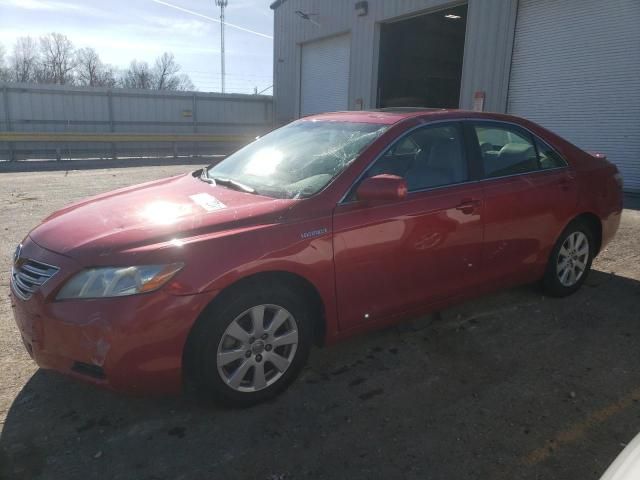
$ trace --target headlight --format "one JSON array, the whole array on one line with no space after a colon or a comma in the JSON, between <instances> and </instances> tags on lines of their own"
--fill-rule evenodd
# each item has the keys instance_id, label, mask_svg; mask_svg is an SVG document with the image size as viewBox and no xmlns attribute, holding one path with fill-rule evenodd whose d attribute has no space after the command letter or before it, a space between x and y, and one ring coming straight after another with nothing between
<instances>
[{"instance_id":1,"label":"headlight","mask_svg":"<svg viewBox=\"0 0 640 480\"><path fill-rule=\"evenodd\" d=\"M153 265L122 267L94 268L84 270L74 276L65 284L56 297L58 300L75 298L80 299L115 297L132 295L149 292L157 289L166 284L183 266L182 262L165 265Z\"/></svg>"}]
</instances>

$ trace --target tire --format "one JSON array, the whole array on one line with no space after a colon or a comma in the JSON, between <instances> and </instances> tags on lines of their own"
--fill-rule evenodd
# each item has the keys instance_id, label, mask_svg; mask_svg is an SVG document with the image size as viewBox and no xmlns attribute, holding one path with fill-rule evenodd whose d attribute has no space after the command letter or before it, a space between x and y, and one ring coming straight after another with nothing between
<instances>
[{"instance_id":1,"label":"tire","mask_svg":"<svg viewBox=\"0 0 640 480\"><path fill-rule=\"evenodd\" d=\"M190 337L188 367L197 390L216 403L231 407L248 407L265 401L278 395L293 382L306 362L312 342L313 312L308 307L305 297L299 290L288 285L262 285L256 282L224 296L202 315Z\"/></svg>"},{"instance_id":2,"label":"tire","mask_svg":"<svg viewBox=\"0 0 640 480\"><path fill-rule=\"evenodd\" d=\"M577 291L585 281L591 268L592 262L595 255L595 239L593 233L588 224L579 220L574 220L565 229L559 237L550 255L542 284L545 292L554 297L562 297L570 295Z\"/></svg>"}]
</instances>

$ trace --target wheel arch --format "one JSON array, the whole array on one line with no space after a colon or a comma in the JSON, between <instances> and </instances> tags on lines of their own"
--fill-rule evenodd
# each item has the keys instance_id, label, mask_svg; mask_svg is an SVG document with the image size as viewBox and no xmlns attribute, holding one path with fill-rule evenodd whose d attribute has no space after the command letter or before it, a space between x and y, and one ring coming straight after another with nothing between
<instances>
[{"instance_id":1,"label":"wheel arch","mask_svg":"<svg viewBox=\"0 0 640 480\"><path fill-rule=\"evenodd\" d=\"M602 245L602 238L603 230L602 219L594 213L589 211L585 211L572 217L562 228L557 234L551 248L556 244L568 226L577 221L583 222L589 226L595 238L596 247L594 257L599 253ZM550 249L549 253L551 253Z\"/></svg>"},{"instance_id":2,"label":"wheel arch","mask_svg":"<svg viewBox=\"0 0 640 480\"><path fill-rule=\"evenodd\" d=\"M192 366L191 361L192 342L197 335L199 326L212 309L232 296L245 289L256 288L260 285L278 283L282 285L286 285L302 294L310 303L313 314L313 341L318 346L323 346L326 333L326 322L325 305L318 289L311 281L297 273L281 270L273 270L254 273L237 280L220 291L207 305L198 316L190 330L183 351L183 369L187 375Z\"/></svg>"},{"instance_id":3,"label":"wheel arch","mask_svg":"<svg viewBox=\"0 0 640 480\"><path fill-rule=\"evenodd\" d=\"M577 221L583 222L589 226L594 237L596 245L594 257L599 253L602 245L602 239L603 229L602 220L597 215L592 212L583 212L572 219L567 225L567 226L571 223Z\"/></svg>"}]
</instances>

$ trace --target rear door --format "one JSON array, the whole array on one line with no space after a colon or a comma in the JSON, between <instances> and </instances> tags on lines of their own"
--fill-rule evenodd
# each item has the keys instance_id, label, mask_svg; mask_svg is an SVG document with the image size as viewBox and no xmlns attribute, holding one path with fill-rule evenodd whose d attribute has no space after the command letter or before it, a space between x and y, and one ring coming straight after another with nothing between
<instances>
[{"instance_id":1,"label":"rear door","mask_svg":"<svg viewBox=\"0 0 640 480\"><path fill-rule=\"evenodd\" d=\"M409 191L406 199L378 204L364 204L351 196L336 207L334 217L334 251L337 299L341 329L349 329L364 323L385 320L416 310L436 301L453 296L476 283L481 254L482 232L482 186L477 182L470 181L469 169L462 129L458 122L419 127L402 137L371 165L365 175L392 174L402 176L407 180Z\"/></svg>"},{"instance_id":2,"label":"rear door","mask_svg":"<svg viewBox=\"0 0 640 480\"><path fill-rule=\"evenodd\" d=\"M484 199L484 239L482 251L483 274L488 281L515 282L533 280L542 275L549 254L557 236L567 223L575 209L577 201L577 189L574 175L564 159L547 144L528 131L514 124L503 122L471 121L466 124L476 141L474 146L483 171Z\"/></svg>"}]
</instances>

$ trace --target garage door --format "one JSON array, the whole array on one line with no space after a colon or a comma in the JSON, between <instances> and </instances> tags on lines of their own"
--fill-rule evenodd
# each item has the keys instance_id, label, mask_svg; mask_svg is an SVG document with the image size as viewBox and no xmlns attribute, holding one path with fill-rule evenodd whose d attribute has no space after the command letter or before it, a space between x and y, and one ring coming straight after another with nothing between
<instances>
[{"instance_id":1,"label":"garage door","mask_svg":"<svg viewBox=\"0 0 640 480\"><path fill-rule=\"evenodd\" d=\"M617 164L624 178L626 190L640 192L640 0L562 0L520 0L517 19L512 68L509 90L508 112L532 119L586 150L606 153L611 161Z\"/></svg>"},{"instance_id":2,"label":"garage door","mask_svg":"<svg viewBox=\"0 0 640 480\"><path fill-rule=\"evenodd\" d=\"M350 60L350 35L342 35L308 43L302 45L301 70L301 79L300 112L301 116L322 112L348 109L349 64Z\"/></svg>"}]
</instances>

